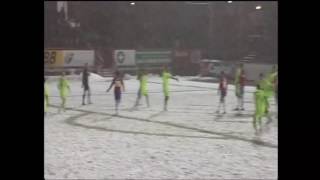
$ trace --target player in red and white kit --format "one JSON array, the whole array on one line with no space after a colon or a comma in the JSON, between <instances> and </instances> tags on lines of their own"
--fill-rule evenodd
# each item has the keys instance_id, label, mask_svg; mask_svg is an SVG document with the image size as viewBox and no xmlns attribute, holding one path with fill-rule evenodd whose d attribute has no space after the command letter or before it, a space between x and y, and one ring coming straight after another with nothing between
<instances>
[{"instance_id":1,"label":"player in red and white kit","mask_svg":"<svg viewBox=\"0 0 320 180\"><path fill-rule=\"evenodd\" d=\"M121 92L124 91L125 91L125 87L123 81L123 79L121 75L120 71L117 70L115 73L114 77L112 81L112 82L107 90L108 93L113 86L114 86L114 93L115 103L115 107L116 115L118 115L118 111L121 99Z\"/></svg>"},{"instance_id":2,"label":"player in red and white kit","mask_svg":"<svg viewBox=\"0 0 320 180\"><path fill-rule=\"evenodd\" d=\"M227 88L228 84L227 82L227 78L223 70L221 73L219 85L218 94L220 94L220 99L218 107L218 111L217 109L216 113L219 113L221 104L223 104L223 108L224 110L223 114L227 113L226 112L225 99L226 94L227 96Z\"/></svg>"}]
</instances>

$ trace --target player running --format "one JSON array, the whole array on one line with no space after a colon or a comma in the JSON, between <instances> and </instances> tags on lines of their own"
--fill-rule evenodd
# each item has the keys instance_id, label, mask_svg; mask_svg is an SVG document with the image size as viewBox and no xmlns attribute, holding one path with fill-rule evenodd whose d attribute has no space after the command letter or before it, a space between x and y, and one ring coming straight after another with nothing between
<instances>
[{"instance_id":1,"label":"player running","mask_svg":"<svg viewBox=\"0 0 320 180\"><path fill-rule=\"evenodd\" d=\"M226 112L225 97L227 93L227 79L225 74L224 71L222 71L220 77L220 81L219 85L218 94L220 94L220 99L218 107L218 111L217 109L216 113L219 113L221 104L223 104L223 108L224 110L223 114L227 113Z\"/></svg>"},{"instance_id":2,"label":"player running","mask_svg":"<svg viewBox=\"0 0 320 180\"><path fill-rule=\"evenodd\" d=\"M163 71L161 75L162 76L163 86L163 90L165 98L164 103L164 111L167 111L167 105L169 98L169 81L170 77L172 79L176 79L174 80L179 81L178 78L173 77L168 71L168 70L167 66L164 66L163 69Z\"/></svg>"},{"instance_id":3,"label":"player running","mask_svg":"<svg viewBox=\"0 0 320 180\"><path fill-rule=\"evenodd\" d=\"M138 106L142 95L145 96L146 100L146 101L148 108L150 107L148 95L147 82L147 74L145 70L140 70L138 74L137 79L139 80L140 84L139 91L138 89L137 99L134 107L137 107Z\"/></svg>"},{"instance_id":4,"label":"player running","mask_svg":"<svg viewBox=\"0 0 320 180\"><path fill-rule=\"evenodd\" d=\"M245 73L243 67L243 65L242 62L236 72L235 81L235 90L236 96L238 100L237 107L233 110L244 110L244 95L245 77Z\"/></svg>"},{"instance_id":5,"label":"player running","mask_svg":"<svg viewBox=\"0 0 320 180\"><path fill-rule=\"evenodd\" d=\"M89 84L89 78L90 74L88 70L88 63L86 63L84 69L83 68L82 79L82 84L83 92L82 101L82 105L85 105L85 101L86 91L88 95L87 103L89 104L92 104L91 99L91 92Z\"/></svg>"},{"instance_id":6,"label":"player running","mask_svg":"<svg viewBox=\"0 0 320 180\"><path fill-rule=\"evenodd\" d=\"M60 114L61 109L63 109L65 113L65 110L66 112L65 108L67 97L70 91L70 88L68 80L65 78L65 74L66 73L62 72L62 75L59 80L58 85L58 89L60 92L60 97L62 101L61 107L60 107L58 111Z\"/></svg>"},{"instance_id":7,"label":"player running","mask_svg":"<svg viewBox=\"0 0 320 180\"><path fill-rule=\"evenodd\" d=\"M107 90L108 93L113 86L114 86L114 91L115 103L115 107L116 115L118 115L119 103L120 105L121 99L121 92L124 91L125 91L125 87L123 82L123 78L121 77L121 73L117 70L115 73L114 77L112 81L112 82Z\"/></svg>"}]
</instances>

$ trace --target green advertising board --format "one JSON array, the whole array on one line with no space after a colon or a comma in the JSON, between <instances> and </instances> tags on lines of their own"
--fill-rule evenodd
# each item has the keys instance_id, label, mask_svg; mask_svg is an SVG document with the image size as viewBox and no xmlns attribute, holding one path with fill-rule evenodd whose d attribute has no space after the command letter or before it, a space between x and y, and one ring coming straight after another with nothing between
<instances>
[{"instance_id":1,"label":"green advertising board","mask_svg":"<svg viewBox=\"0 0 320 180\"><path fill-rule=\"evenodd\" d=\"M171 63L171 51L136 51L136 55L135 60L136 58L136 64L164 64Z\"/></svg>"}]
</instances>

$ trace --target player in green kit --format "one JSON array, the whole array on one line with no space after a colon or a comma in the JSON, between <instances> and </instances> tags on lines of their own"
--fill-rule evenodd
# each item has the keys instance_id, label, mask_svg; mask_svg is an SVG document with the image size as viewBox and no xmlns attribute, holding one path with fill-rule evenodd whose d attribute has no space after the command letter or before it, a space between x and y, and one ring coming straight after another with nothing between
<instances>
[{"instance_id":1,"label":"player in green kit","mask_svg":"<svg viewBox=\"0 0 320 180\"><path fill-rule=\"evenodd\" d=\"M65 107L68 94L69 96L70 88L69 83L67 79L65 78L65 74L63 71L62 75L59 80L58 84L58 88L60 93L60 97L62 101L61 107L60 107L58 112L60 113L60 112L62 108L65 112Z\"/></svg>"},{"instance_id":2,"label":"player in green kit","mask_svg":"<svg viewBox=\"0 0 320 180\"><path fill-rule=\"evenodd\" d=\"M274 66L271 72L272 73L267 74L266 77L262 77L264 76L260 74L260 79L259 86L261 90L263 90L266 100L266 104L269 108L269 100L271 96L275 95L275 84L277 77L277 73L276 66ZM272 122L272 120L270 117L267 123L268 124Z\"/></svg>"},{"instance_id":3,"label":"player in green kit","mask_svg":"<svg viewBox=\"0 0 320 180\"><path fill-rule=\"evenodd\" d=\"M44 115L46 116L46 113L48 109L49 101L49 91L46 83L46 79L44 79L44 112L45 114Z\"/></svg>"},{"instance_id":4,"label":"player in green kit","mask_svg":"<svg viewBox=\"0 0 320 180\"><path fill-rule=\"evenodd\" d=\"M147 75L146 71L142 69L142 70L139 71L137 79L139 80L140 84L139 91L138 89L137 99L134 107L137 107L140 101L141 97L141 96L145 96L147 105L149 109L150 105L148 96L147 81Z\"/></svg>"},{"instance_id":5,"label":"player in green kit","mask_svg":"<svg viewBox=\"0 0 320 180\"><path fill-rule=\"evenodd\" d=\"M163 90L165 98L164 105L164 111L167 111L167 105L169 98L169 79L172 78L170 79L175 79L176 81L180 81L179 80L171 75L168 71L167 66L164 66L163 69L163 71L161 75L162 77L163 86Z\"/></svg>"},{"instance_id":6,"label":"player in green kit","mask_svg":"<svg viewBox=\"0 0 320 180\"><path fill-rule=\"evenodd\" d=\"M276 104L278 104L278 91L277 93L278 87L277 88L278 84L278 72L277 65L274 65L271 72L266 78L268 82L268 86L266 90L268 94L267 95L268 101L271 96L275 96L274 97L276 101ZM270 123L269 121L268 123Z\"/></svg>"},{"instance_id":7,"label":"player in green kit","mask_svg":"<svg viewBox=\"0 0 320 180\"><path fill-rule=\"evenodd\" d=\"M257 91L254 94L255 109L255 113L253 119L253 126L256 132L257 135L259 131L260 133L262 129L262 121L261 121L263 117L267 117L269 120L267 123L271 121L271 117L270 117L268 112L269 105L267 101L267 97L265 91L261 89L260 85L258 83L257 87ZM259 128L258 130L257 124L259 124Z\"/></svg>"},{"instance_id":8,"label":"player in green kit","mask_svg":"<svg viewBox=\"0 0 320 180\"><path fill-rule=\"evenodd\" d=\"M266 94L268 98L274 95L275 91L275 82L277 78L278 73L277 72L277 67L275 66L273 66L272 71L268 74L267 75L264 80L264 86L261 88L266 91L267 94Z\"/></svg>"}]
</instances>

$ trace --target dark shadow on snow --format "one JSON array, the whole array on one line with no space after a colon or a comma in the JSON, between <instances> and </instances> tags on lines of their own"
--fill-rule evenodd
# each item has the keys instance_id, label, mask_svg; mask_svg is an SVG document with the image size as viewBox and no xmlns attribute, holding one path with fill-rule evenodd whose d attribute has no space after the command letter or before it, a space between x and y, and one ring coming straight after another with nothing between
<instances>
[{"instance_id":1,"label":"dark shadow on snow","mask_svg":"<svg viewBox=\"0 0 320 180\"><path fill-rule=\"evenodd\" d=\"M198 132L210 134L223 136L225 140L226 139L230 139L242 141L256 144L256 141L247 138L241 137L235 135L231 135L219 132L215 132L192 127L188 127L183 125L167 122L152 121L148 119L146 119L134 117L125 116L121 115L117 115L117 117L122 118L133 120L137 120L139 121L153 123L165 125L174 127L186 129L191 130ZM82 112L90 114L90 113L95 114L109 115L109 116L113 114L98 112L96 112L84 110L72 108L65 108L67 109ZM277 148L278 146L271 143L261 141L259 145L261 146L273 148ZM70 122L70 118L68 118L67 123L73 125L75 125L72 121L77 119L79 115L71 117L71 124ZM100 128L104 129L106 128L98 127L97 127L95 128L102 129ZM114 131L116 130L109 129L109 131ZM80 124L80 125L85 127L87 125L84 125ZM128 133L131 131L122 131ZM153 133L145 133L151 135ZM143 133L145 132L137 132L139 133ZM80 117L85 115L83 114Z\"/></svg>"}]
</instances>

